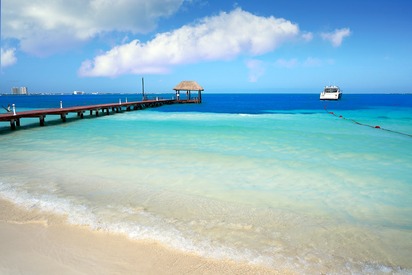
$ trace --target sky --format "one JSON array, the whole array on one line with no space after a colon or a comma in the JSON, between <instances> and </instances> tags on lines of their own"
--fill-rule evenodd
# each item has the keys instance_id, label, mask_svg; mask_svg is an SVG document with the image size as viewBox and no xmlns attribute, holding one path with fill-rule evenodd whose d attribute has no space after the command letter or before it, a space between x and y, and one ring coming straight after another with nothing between
<instances>
[{"instance_id":1,"label":"sky","mask_svg":"<svg viewBox=\"0 0 412 275\"><path fill-rule=\"evenodd\" d=\"M196 80L208 93L319 93L325 85L338 85L344 93L412 93L412 0L315 0L237 0L69 0L1 0L1 56L0 93L11 93L11 87L27 87L30 93L71 93L75 91L110 93L141 93L141 78L145 83L145 93L169 93L181 80Z\"/></svg>"}]
</instances>

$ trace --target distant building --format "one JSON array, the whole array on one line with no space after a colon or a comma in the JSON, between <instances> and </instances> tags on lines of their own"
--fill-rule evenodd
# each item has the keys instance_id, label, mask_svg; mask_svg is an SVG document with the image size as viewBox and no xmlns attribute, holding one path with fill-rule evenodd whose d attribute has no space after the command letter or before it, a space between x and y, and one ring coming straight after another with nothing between
<instances>
[{"instance_id":1,"label":"distant building","mask_svg":"<svg viewBox=\"0 0 412 275\"><path fill-rule=\"evenodd\" d=\"M12 93L13 95L18 94L19 94L20 91L18 87L13 87L12 89Z\"/></svg>"},{"instance_id":2,"label":"distant building","mask_svg":"<svg viewBox=\"0 0 412 275\"><path fill-rule=\"evenodd\" d=\"M12 90L12 94L15 95L26 95L28 94L28 90L27 87L13 87Z\"/></svg>"},{"instance_id":3,"label":"distant building","mask_svg":"<svg viewBox=\"0 0 412 275\"><path fill-rule=\"evenodd\" d=\"M23 94L27 95L28 94L28 90L27 87L20 87L20 93Z\"/></svg>"}]
</instances>

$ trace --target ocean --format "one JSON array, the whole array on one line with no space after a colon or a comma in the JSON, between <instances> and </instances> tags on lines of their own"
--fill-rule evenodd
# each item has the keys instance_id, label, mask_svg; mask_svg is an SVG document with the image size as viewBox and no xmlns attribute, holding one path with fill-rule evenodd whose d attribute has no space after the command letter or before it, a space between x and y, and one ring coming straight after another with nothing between
<instances>
[{"instance_id":1,"label":"ocean","mask_svg":"<svg viewBox=\"0 0 412 275\"><path fill-rule=\"evenodd\" d=\"M202 104L178 104L101 116L97 118L78 119L74 115L64 123L57 117L46 117L46 127L39 127L37 119L22 119L19 129L11 132L9 123L0 122L0 197L25 208L49 212L66 217L69 224L86 226L93 230L122 234L131 239L156 241L174 249L216 259L227 259L308 274L321 273L338 274L412 274L412 134L412 94L344 94L340 101L320 101L318 94L205 94ZM58 95L0 96L0 105L16 104L16 111L58 107L61 100L64 107L102 103L141 100L141 94L112 94L108 95ZM173 95L155 95L169 99Z\"/></svg>"}]
</instances>

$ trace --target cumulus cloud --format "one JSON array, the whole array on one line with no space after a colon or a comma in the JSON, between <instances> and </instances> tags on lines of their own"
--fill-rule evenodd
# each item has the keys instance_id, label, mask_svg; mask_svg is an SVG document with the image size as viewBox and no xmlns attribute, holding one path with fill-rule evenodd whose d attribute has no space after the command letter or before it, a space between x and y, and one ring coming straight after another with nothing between
<instances>
[{"instance_id":1,"label":"cumulus cloud","mask_svg":"<svg viewBox=\"0 0 412 275\"><path fill-rule=\"evenodd\" d=\"M178 10L184 0L111 0L72 0L68 1L60 0L15 0L11 1L3 1L2 8L2 39L16 39L20 42L21 48L25 52L37 55L46 55L54 53L84 42L100 34L113 31L137 33L148 33L154 29L159 18L170 16Z\"/></svg>"},{"instance_id":2,"label":"cumulus cloud","mask_svg":"<svg viewBox=\"0 0 412 275\"><path fill-rule=\"evenodd\" d=\"M272 51L284 42L300 34L298 26L284 19L279 19L272 17L262 17L254 15L239 8L229 13L223 12L215 16L204 18L191 25L186 25L173 31L159 34L152 40L145 43L135 40L129 43L117 46L103 54L96 57L92 60L85 60L78 71L81 76L117 76L123 74L156 73L164 73L169 71L172 66L182 64L188 64L202 61L223 60L229 60L241 55L257 56Z\"/></svg>"},{"instance_id":3,"label":"cumulus cloud","mask_svg":"<svg viewBox=\"0 0 412 275\"><path fill-rule=\"evenodd\" d=\"M1 66L2 68L10 66L16 63L17 61L17 59L15 55L15 49L13 48L9 49L5 49L1 48Z\"/></svg>"},{"instance_id":4,"label":"cumulus cloud","mask_svg":"<svg viewBox=\"0 0 412 275\"><path fill-rule=\"evenodd\" d=\"M350 36L351 34L351 32L349 28L344 28L340 29L336 29L335 31L327 33L322 33L321 36L323 39L329 41L335 47L339 47L342 43L344 38Z\"/></svg>"}]
</instances>

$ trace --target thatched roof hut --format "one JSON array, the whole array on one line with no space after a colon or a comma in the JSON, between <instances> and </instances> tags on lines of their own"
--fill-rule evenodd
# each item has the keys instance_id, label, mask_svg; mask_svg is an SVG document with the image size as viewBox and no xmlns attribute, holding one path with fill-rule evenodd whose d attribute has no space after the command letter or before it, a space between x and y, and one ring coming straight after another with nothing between
<instances>
[{"instance_id":1,"label":"thatched roof hut","mask_svg":"<svg viewBox=\"0 0 412 275\"><path fill-rule=\"evenodd\" d=\"M172 89L176 91L176 99L177 101L186 102L194 102L201 103L201 91L204 91L203 87L199 85L196 81L182 81ZM180 91L186 91L186 99L182 99L180 96ZM198 97L192 98L191 93L191 91L197 91L198 93Z\"/></svg>"},{"instance_id":2,"label":"thatched roof hut","mask_svg":"<svg viewBox=\"0 0 412 275\"><path fill-rule=\"evenodd\" d=\"M181 81L180 83L173 88L173 90L178 91L204 91L204 89L195 81Z\"/></svg>"}]
</instances>

